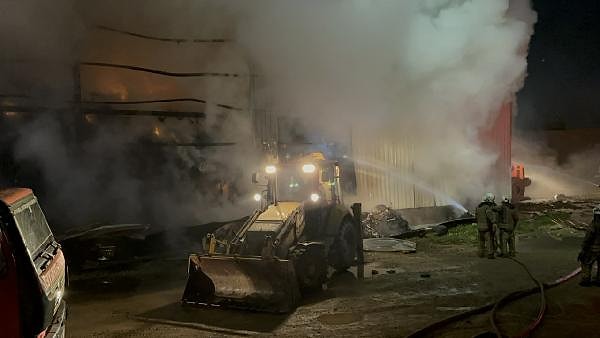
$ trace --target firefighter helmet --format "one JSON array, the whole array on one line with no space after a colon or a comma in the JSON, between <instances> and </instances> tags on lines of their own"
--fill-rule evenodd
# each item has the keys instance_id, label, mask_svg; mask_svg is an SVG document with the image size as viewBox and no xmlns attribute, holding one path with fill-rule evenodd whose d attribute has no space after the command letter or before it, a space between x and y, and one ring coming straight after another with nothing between
<instances>
[{"instance_id":1,"label":"firefighter helmet","mask_svg":"<svg viewBox=\"0 0 600 338\"><path fill-rule=\"evenodd\" d=\"M493 203L495 200L495 195L493 193L489 192L487 193L486 193L483 199L484 202L488 202Z\"/></svg>"}]
</instances>

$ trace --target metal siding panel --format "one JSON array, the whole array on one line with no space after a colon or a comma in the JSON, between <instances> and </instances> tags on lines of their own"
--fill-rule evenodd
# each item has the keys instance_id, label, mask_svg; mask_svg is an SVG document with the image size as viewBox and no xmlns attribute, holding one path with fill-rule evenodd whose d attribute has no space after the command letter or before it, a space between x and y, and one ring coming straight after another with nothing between
<instances>
[{"instance_id":1,"label":"metal siding panel","mask_svg":"<svg viewBox=\"0 0 600 338\"><path fill-rule=\"evenodd\" d=\"M417 176L413 168L414 155L417 150L416 144L405 137L387 140L381 137L373 137L353 132L353 157L358 160L356 164L357 186L357 196L365 205L366 209L371 208L377 204L383 203L388 204L395 208L409 208L448 204L450 201L438 196L437 198L427 191L423 191L410 182L401 179L401 175ZM511 145L512 129L512 103L507 102L501 108L490 129L481 133L480 138L483 146L498 154L497 163L489 174L498 195L510 194ZM430 183L437 190L447 195L451 182L445 177L441 177ZM387 171L383 170L382 165L391 169Z\"/></svg>"}]
</instances>

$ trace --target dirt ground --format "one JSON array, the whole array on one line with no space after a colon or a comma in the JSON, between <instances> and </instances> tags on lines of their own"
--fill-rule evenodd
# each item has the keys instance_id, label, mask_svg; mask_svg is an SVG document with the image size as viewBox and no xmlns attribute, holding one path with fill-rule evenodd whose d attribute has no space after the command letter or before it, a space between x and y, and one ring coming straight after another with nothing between
<instances>
[{"instance_id":1,"label":"dirt ground","mask_svg":"<svg viewBox=\"0 0 600 338\"><path fill-rule=\"evenodd\" d=\"M247 335L300 337L307 336L402 337L435 321L497 300L508 292L535 286L523 269L510 259L482 259L475 256L475 245L469 242L446 242L427 237L417 240L417 254L367 253L366 278L358 281L351 272L331 277L326 291L307 296L300 307L290 315L277 315L216 309L182 307L179 302L186 280L186 260L182 258L160 259L117 271L100 271L74 276L67 294L70 307L66 333L70 337L181 337ZM537 224L534 217L542 217L553 211L535 207L536 215L523 215L532 218L526 232L518 236L518 258L525 263L539 280L549 282L569 273L578 267L576 259L583 233L568 226L560 227L542 218ZM547 292L548 310L541 327L534 333L534 337L600 337L600 287L580 288L577 278ZM536 317L540 295L532 295L500 310L499 319L504 332L513 334ZM491 330L487 313L453 324L433 333L434 337L469 337ZM580 210L571 208L562 217L579 217Z\"/></svg>"}]
</instances>

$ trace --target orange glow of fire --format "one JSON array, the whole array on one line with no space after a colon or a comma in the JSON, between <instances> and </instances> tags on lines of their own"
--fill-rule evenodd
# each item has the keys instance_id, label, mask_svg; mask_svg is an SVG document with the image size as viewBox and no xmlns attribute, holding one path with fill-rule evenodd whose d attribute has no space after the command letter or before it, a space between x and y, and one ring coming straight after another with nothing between
<instances>
[{"instance_id":1,"label":"orange glow of fire","mask_svg":"<svg viewBox=\"0 0 600 338\"><path fill-rule=\"evenodd\" d=\"M85 114L84 117L85 121L90 124L95 122L95 118L94 115L90 114Z\"/></svg>"}]
</instances>

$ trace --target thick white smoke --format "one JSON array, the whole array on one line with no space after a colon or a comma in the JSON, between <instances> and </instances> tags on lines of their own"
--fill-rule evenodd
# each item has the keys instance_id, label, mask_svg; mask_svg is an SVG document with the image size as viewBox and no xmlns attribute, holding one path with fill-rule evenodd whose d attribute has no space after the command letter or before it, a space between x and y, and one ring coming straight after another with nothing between
<instances>
[{"instance_id":1,"label":"thick white smoke","mask_svg":"<svg viewBox=\"0 0 600 338\"><path fill-rule=\"evenodd\" d=\"M311 127L319 129L325 134L341 137L352 131L361 140L378 137L388 139L388 143L408 142L414 145L414 172L425 182L444 181L442 189L451 196L463 200L479 197L490 184L485 181L498 154L485 152L480 144L478 134L493 122L502 104L513 99L513 95L521 87L526 71L526 51L536 17L528 1L490 0L423 0L405 1L361 0L299 1L262 0L249 2L237 2L233 8L239 9L238 38L256 63L263 95L273 104L271 108L304 117Z\"/></svg>"},{"instance_id":2,"label":"thick white smoke","mask_svg":"<svg viewBox=\"0 0 600 338\"><path fill-rule=\"evenodd\" d=\"M257 77L257 107L300 118L303 125L330 139L347 140L351 132L364 140L376 135L397 143L407 142L414 145L413 156L416 179L428 183L444 178L444 193L461 200L478 197L486 187L485 177L497 155L483 151L478 141L478 132L491 122L500 106L519 89L526 70L526 51L535 16L527 1L491 0L305 0L101 1L81 2L62 0L46 5L41 1L8 1L2 5L1 35L6 59L34 58L72 64L78 60L114 62L180 71L229 71L245 73L249 64ZM147 131L148 122L125 128L129 134L112 138L115 126L109 125L87 144L93 151L80 161L77 154L63 143L63 122L42 120L23 130L16 149L21 160L36 163L47 172L41 173L56 192L66 185L74 194L60 203L81 202L80 195L99 194L105 201L120 191L122 201L130 200L132 207L123 209L124 216L137 216L136 196L150 196L158 211L164 201L172 202L164 211L178 219L171 207L177 207L177 214L230 215L237 207L224 211L204 198L189 189L190 183L182 178L181 161L194 168L202 167L204 160L240 173L254 156L244 147L221 152L203 151L201 156L193 151L178 152L174 159L166 159L164 169L167 177L156 176L156 185L138 181L136 170L128 169L128 152L121 147ZM217 103L248 106L247 78L232 84L198 80L174 81L153 76L86 69L82 74L83 99L145 99L160 96L195 96ZM16 89L36 98L38 103L64 102L73 98L72 69L38 61L35 70L29 66L18 68L3 62L1 84L5 90ZM191 38L231 38L235 43L220 47L143 41L94 30L94 25L104 25L149 35ZM247 118L233 114L225 121L211 119L216 115L209 111L210 118L205 124L211 140L243 142L250 138ZM179 128L175 121L159 125L180 139L189 141L187 131L197 127ZM117 161L107 170L93 160L97 158ZM104 179L103 190L88 182L99 175ZM179 109L165 104L156 109ZM103 172L113 173L113 179L102 176Z\"/></svg>"}]
</instances>

